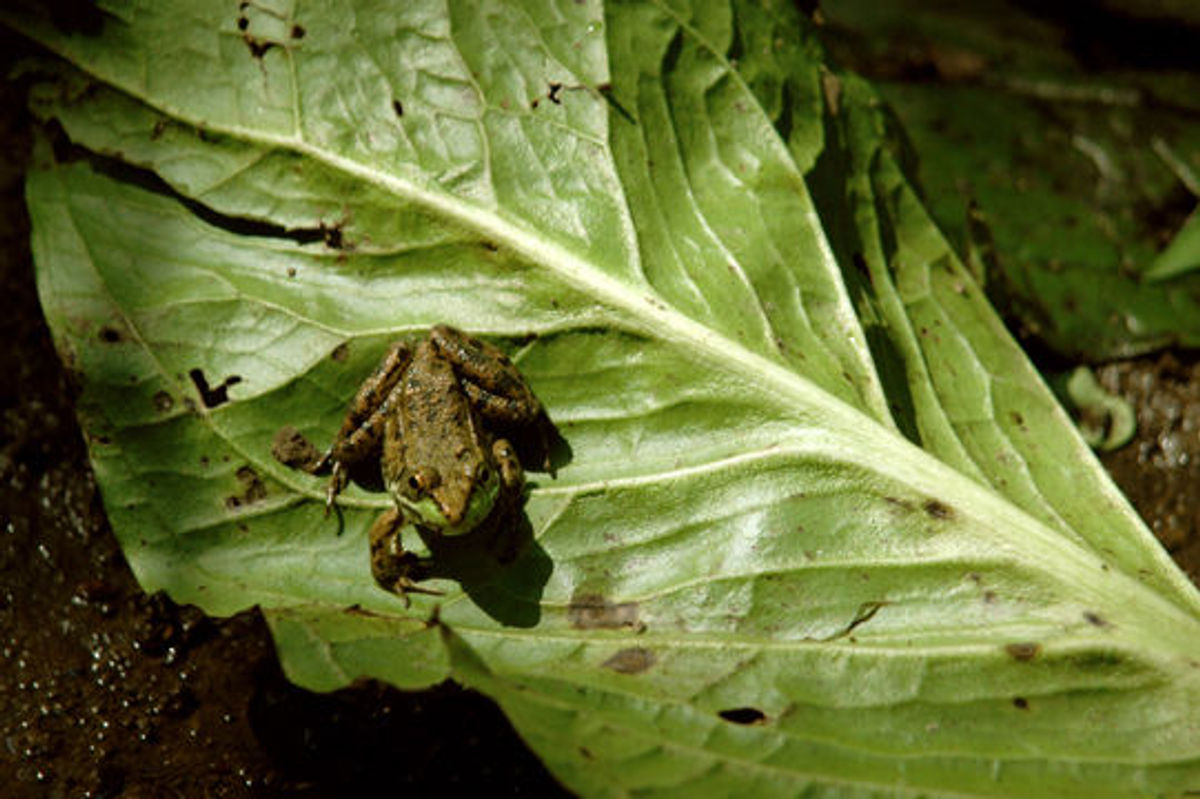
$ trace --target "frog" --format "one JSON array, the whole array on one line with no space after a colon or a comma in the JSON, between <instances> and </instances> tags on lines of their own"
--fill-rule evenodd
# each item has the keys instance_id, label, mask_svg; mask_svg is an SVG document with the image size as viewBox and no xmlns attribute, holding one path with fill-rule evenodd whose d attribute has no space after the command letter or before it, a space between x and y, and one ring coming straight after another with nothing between
<instances>
[{"instance_id":1,"label":"frog","mask_svg":"<svg viewBox=\"0 0 1200 799\"><path fill-rule=\"evenodd\" d=\"M524 469L511 442L493 431L536 429L546 411L512 361L498 348L447 325L436 325L416 347L402 340L391 344L376 371L361 384L333 442L311 471L332 473L326 496L327 513L346 484L349 471L362 464L378 463L383 484L394 504L374 522L369 533L372 573L378 585L408 600L408 593L441 594L418 584L423 571L422 559L404 549L400 532L410 523L424 532L452 538L505 524L519 508L524 492Z\"/></svg>"}]
</instances>

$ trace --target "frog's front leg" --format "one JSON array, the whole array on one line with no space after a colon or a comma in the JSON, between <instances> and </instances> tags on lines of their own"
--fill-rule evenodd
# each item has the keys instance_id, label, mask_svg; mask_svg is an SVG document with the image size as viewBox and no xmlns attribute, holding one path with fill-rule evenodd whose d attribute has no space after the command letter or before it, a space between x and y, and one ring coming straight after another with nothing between
<instances>
[{"instance_id":1,"label":"frog's front leg","mask_svg":"<svg viewBox=\"0 0 1200 799\"><path fill-rule=\"evenodd\" d=\"M374 373L363 382L350 405L341 427L329 449L318 462L314 470L320 474L332 464L332 475L327 494L327 509L331 507L337 494L345 487L347 469L359 463L378 460L388 413L391 399L414 356L412 349L402 342L393 343Z\"/></svg>"},{"instance_id":2,"label":"frog's front leg","mask_svg":"<svg viewBox=\"0 0 1200 799\"><path fill-rule=\"evenodd\" d=\"M419 556L403 549L401 539L401 533L405 523L403 512L396 507L382 514L373 524L369 533L371 566L373 575L377 583L386 590L402 597L407 608L410 603L407 594L418 593L442 596L443 592L419 586L416 581L422 578L423 565Z\"/></svg>"}]
</instances>

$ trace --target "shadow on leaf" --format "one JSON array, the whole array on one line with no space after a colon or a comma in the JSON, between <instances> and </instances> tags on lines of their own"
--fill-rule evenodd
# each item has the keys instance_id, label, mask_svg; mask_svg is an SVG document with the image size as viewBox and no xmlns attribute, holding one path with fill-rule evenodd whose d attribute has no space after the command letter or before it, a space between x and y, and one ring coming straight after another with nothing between
<instances>
[{"instance_id":1,"label":"shadow on leaf","mask_svg":"<svg viewBox=\"0 0 1200 799\"><path fill-rule=\"evenodd\" d=\"M540 620L540 601L553 567L550 557L533 536L530 521L522 510L494 531L480 530L462 537L445 537L434 532L417 529L430 554L423 577L456 580L475 604L493 619L506 626L527 628L535 626Z\"/></svg>"}]
</instances>

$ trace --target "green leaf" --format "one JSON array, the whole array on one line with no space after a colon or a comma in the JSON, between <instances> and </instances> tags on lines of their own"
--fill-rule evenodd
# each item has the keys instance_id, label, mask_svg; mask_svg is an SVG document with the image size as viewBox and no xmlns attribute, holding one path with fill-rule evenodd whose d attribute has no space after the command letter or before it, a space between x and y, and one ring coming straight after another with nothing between
<instances>
[{"instance_id":1,"label":"green leaf","mask_svg":"<svg viewBox=\"0 0 1200 799\"><path fill-rule=\"evenodd\" d=\"M449 3L226 6L180 1L110 5L99 36L66 35L34 17L2 17L61 56L33 100L89 157L45 166L28 181L40 294L62 356L80 378L79 411L111 522L142 584L219 615L262 605L291 679L327 691L365 674L415 688L450 676L491 694L560 779L580 793L939 793L1061 796L1177 792L1200 784L1200 599L1120 497L933 225L901 173L893 132L866 85L824 69L809 27L787 4ZM273 460L271 438L288 423L319 444L332 438L348 399L391 341L440 323L466 328L507 349L544 403L572 452L555 477L533 473L522 549L512 564L468 546L440 557L429 585L447 593L406 604L373 584L365 533L387 498L355 487L341 495L341 520L323 515L324 482Z\"/></svg>"},{"instance_id":2,"label":"green leaf","mask_svg":"<svg viewBox=\"0 0 1200 799\"><path fill-rule=\"evenodd\" d=\"M1071 361L1103 362L1169 347L1200 347L1200 276L1187 267L1196 260L1196 246L1183 222L1200 190L1194 166L1200 162L1200 125L1197 121L1200 75L1181 64L1148 63L1119 46L1079 59L1078 21L1086 18L1089 29L1117 31L1119 41L1154 40L1195 12L1192 4L1174 3L1169 11L1146 4L1103 4L1090 12L1062 5L1055 13L986 3L931 4L920 0L868 1L842 0L825 8L825 32L835 58L879 77L875 87L903 121L906 135L919 151L919 178L926 207L958 251L975 255L989 294L1024 336ZM918 175L915 158L905 164L908 175ZM1164 239L1176 237L1164 251Z\"/></svg>"},{"instance_id":3,"label":"green leaf","mask_svg":"<svg viewBox=\"0 0 1200 799\"><path fill-rule=\"evenodd\" d=\"M1153 261L1143 278L1152 282L1162 281L1197 270L1200 266L1200 213L1193 212L1167 246Z\"/></svg>"}]
</instances>

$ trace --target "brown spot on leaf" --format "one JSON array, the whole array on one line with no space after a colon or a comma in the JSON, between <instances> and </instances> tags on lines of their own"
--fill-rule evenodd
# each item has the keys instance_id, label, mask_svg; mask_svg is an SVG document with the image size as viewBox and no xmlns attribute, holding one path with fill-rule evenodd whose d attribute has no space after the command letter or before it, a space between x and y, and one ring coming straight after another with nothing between
<instances>
[{"instance_id":1,"label":"brown spot on leaf","mask_svg":"<svg viewBox=\"0 0 1200 799\"><path fill-rule=\"evenodd\" d=\"M1013 697L1012 703L1015 708L1022 710L1027 710L1029 706L1028 700L1023 697Z\"/></svg>"},{"instance_id":2,"label":"brown spot on leaf","mask_svg":"<svg viewBox=\"0 0 1200 799\"><path fill-rule=\"evenodd\" d=\"M719 711L718 716L724 720L741 725L763 725L767 723L768 719L765 713L757 708L749 707L743 707Z\"/></svg>"},{"instance_id":3,"label":"brown spot on leaf","mask_svg":"<svg viewBox=\"0 0 1200 799\"><path fill-rule=\"evenodd\" d=\"M294 24L291 29L290 35L294 39L298 40L303 38L306 34L306 30L301 24Z\"/></svg>"},{"instance_id":4,"label":"brown spot on leaf","mask_svg":"<svg viewBox=\"0 0 1200 799\"><path fill-rule=\"evenodd\" d=\"M1033 642L1016 642L1005 645L1005 649L1006 653L1015 660L1025 662L1030 661L1036 657L1039 653L1041 648L1040 644Z\"/></svg>"},{"instance_id":5,"label":"brown spot on leaf","mask_svg":"<svg viewBox=\"0 0 1200 799\"><path fill-rule=\"evenodd\" d=\"M1083 614L1083 618L1090 624L1097 627L1103 628L1111 626L1111 623L1095 612L1089 611L1085 611Z\"/></svg>"},{"instance_id":6,"label":"brown spot on leaf","mask_svg":"<svg viewBox=\"0 0 1200 799\"><path fill-rule=\"evenodd\" d=\"M645 628L638 618L639 605L633 602L623 603L612 603L599 594L581 594L574 598L568 606L568 623L576 629L611 629L630 628L640 631Z\"/></svg>"},{"instance_id":7,"label":"brown spot on leaf","mask_svg":"<svg viewBox=\"0 0 1200 799\"><path fill-rule=\"evenodd\" d=\"M174 403L174 399L169 393L164 390L159 390L153 397L153 405L156 411L163 413L170 411Z\"/></svg>"},{"instance_id":8,"label":"brown spot on leaf","mask_svg":"<svg viewBox=\"0 0 1200 799\"><path fill-rule=\"evenodd\" d=\"M403 106L400 100L394 98L392 105L394 112L398 118L404 116L404 111Z\"/></svg>"},{"instance_id":9,"label":"brown spot on leaf","mask_svg":"<svg viewBox=\"0 0 1200 799\"><path fill-rule=\"evenodd\" d=\"M235 475L245 488L240 495L232 495L226 498L225 504L228 509L232 510L244 505L252 504L266 497L267 493L266 487L257 473L250 465L244 465L237 470Z\"/></svg>"},{"instance_id":10,"label":"brown spot on leaf","mask_svg":"<svg viewBox=\"0 0 1200 799\"><path fill-rule=\"evenodd\" d=\"M954 512L952 508L939 500L931 499L925 502L922 507L926 514L935 519L942 520L948 520L954 516Z\"/></svg>"},{"instance_id":11,"label":"brown spot on leaf","mask_svg":"<svg viewBox=\"0 0 1200 799\"><path fill-rule=\"evenodd\" d=\"M633 647L620 650L605 661L602 666L622 674L636 674L646 671L655 664L656 658L650 650L640 647Z\"/></svg>"},{"instance_id":12,"label":"brown spot on leaf","mask_svg":"<svg viewBox=\"0 0 1200 799\"><path fill-rule=\"evenodd\" d=\"M109 326L104 326L99 331L98 337L102 342L109 343L118 343L123 341L124 337L121 331L116 328Z\"/></svg>"},{"instance_id":13,"label":"brown spot on leaf","mask_svg":"<svg viewBox=\"0 0 1200 799\"><path fill-rule=\"evenodd\" d=\"M279 462L289 467L309 472L313 472L322 454L294 427L290 425L285 425L278 430L272 441L271 452L273 457Z\"/></svg>"},{"instance_id":14,"label":"brown spot on leaf","mask_svg":"<svg viewBox=\"0 0 1200 799\"><path fill-rule=\"evenodd\" d=\"M333 361L340 363L344 363L348 357L350 348L348 342L343 342L335 347L332 351L330 356Z\"/></svg>"}]
</instances>

